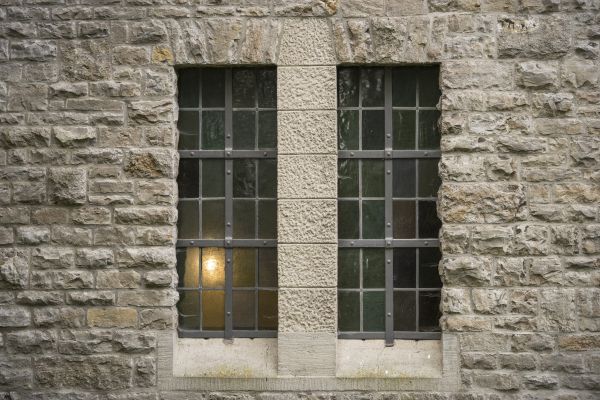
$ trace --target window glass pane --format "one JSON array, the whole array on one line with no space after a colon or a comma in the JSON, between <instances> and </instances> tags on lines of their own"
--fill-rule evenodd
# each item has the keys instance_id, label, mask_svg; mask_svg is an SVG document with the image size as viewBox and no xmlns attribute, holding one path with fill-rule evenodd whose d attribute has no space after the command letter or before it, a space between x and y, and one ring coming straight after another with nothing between
<instances>
[{"instance_id":1,"label":"window glass pane","mask_svg":"<svg viewBox=\"0 0 600 400\"><path fill-rule=\"evenodd\" d=\"M358 238L359 234L359 205L358 201L338 201L338 234L340 239L347 239Z\"/></svg>"},{"instance_id":2,"label":"window glass pane","mask_svg":"<svg viewBox=\"0 0 600 400\"><path fill-rule=\"evenodd\" d=\"M437 288L442 286L438 268L439 262L441 258L441 254L439 248L421 248L419 251L419 286L423 288Z\"/></svg>"},{"instance_id":3,"label":"window glass pane","mask_svg":"<svg viewBox=\"0 0 600 400\"><path fill-rule=\"evenodd\" d=\"M415 201L405 201L395 200L393 203L393 226L394 238L399 239L404 239L415 238L416 232L416 223L415 219L416 215L415 205Z\"/></svg>"},{"instance_id":4,"label":"window glass pane","mask_svg":"<svg viewBox=\"0 0 600 400\"><path fill-rule=\"evenodd\" d=\"M440 299L440 291L434 292L419 292L419 331L431 332L440 330L439 325L439 318L441 317L441 313L439 309Z\"/></svg>"},{"instance_id":5,"label":"window glass pane","mask_svg":"<svg viewBox=\"0 0 600 400\"><path fill-rule=\"evenodd\" d=\"M233 297L232 313L233 321L233 329L238 330L255 330L255 291L244 290L244 291L234 290L232 295Z\"/></svg>"},{"instance_id":6,"label":"window glass pane","mask_svg":"<svg viewBox=\"0 0 600 400\"><path fill-rule=\"evenodd\" d=\"M224 239L224 227L225 223L224 218L224 201L220 200L202 201L202 239Z\"/></svg>"},{"instance_id":7,"label":"window glass pane","mask_svg":"<svg viewBox=\"0 0 600 400\"><path fill-rule=\"evenodd\" d=\"M196 111L180 111L179 114L177 126L179 133L178 149L183 150L194 150L199 148L199 137L200 139L199 130L200 127L199 122L199 113Z\"/></svg>"},{"instance_id":8,"label":"window glass pane","mask_svg":"<svg viewBox=\"0 0 600 400\"><path fill-rule=\"evenodd\" d=\"M355 110L340 110L338 113L338 148L341 150L355 150L359 148L359 111Z\"/></svg>"},{"instance_id":9,"label":"window glass pane","mask_svg":"<svg viewBox=\"0 0 600 400\"><path fill-rule=\"evenodd\" d=\"M255 71L251 69L234 69L232 73L232 87L233 93L232 95L233 107L249 107L254 108L256 105L256 82Z\"/></svg>"},{"instance_id":10,"label":"window glass pane","mask_svg":"<svg viewBox=\"0 0 600 400\"><path fill-rule=\"evenodd\" d=\"M211 197L225 197L225 169L223 160L215 159L204 159L202 162L202 195L204 198Z\"/></svg>"},{"instance_id":11,"label":"window glass pane","mask_svg":"<svg viewBox=\"0 0 600 400\"><path fill-rule=\"evenodd\" d=\"M419 86L419 106L424 107L435 107L437 104L441 95L439 87L439 67L431 67L429 68L424 68L420 69Z\"/></svg>"},{"instance_id":12,"label":"window glass pane","mask_svg":"<svg viewBox=\"0 0 600 400\"><path fill-rule=\"evenodd\" d=\"M363 288L385 288L385 251L382 249L370 249L366 248L362 250L363 252Z\"/></svg>"},{"instance_id":13,"label":"window glass pane","mask_svg":"<svg viewBox=\"0 0 600 400\"><path fill-rule=\"evenodd\" d=\"M185 107L195 108L199 107L199 81L200 73L194 69L184 69L179 71L178 76L178 103L180 108L187 108Z\"/></svg>"},{"instance_id":14,"label":"window glass pane","mask_svg":"<svg viewBox=\"0 0 600 400\"><path fill-rule=\"evenodd\" d=\"M259 251L259 286L264 287L271 287L276 288L278 283L277 274L277 252L276 248L260 248Z\"/></svg>"},{"instance_id":15,"label":"window glass pane","mask_svg":"<svg viewBox=\"0 0 600 400\"><path fill-rule=\"evenodd\" d=\"M200 237L199 226L200 221L199 212L199 200L190 200L188 201L179 201L178 206L178 218L177 222L178 234L178 239L197 239Z\"/></svg>"},{"instance_id":16,"label":"window glass pane","mask_svg":"<svg viewBox=\"0 0 600 400\"><path fill-rule=\"evenodd\" d=\"M218 291L202 291L202 326L204 330L224 330L224 292L220 290Z\"/></svg>"},{"instance_id":17,"label":"window glass pane","mask_svg":"<svg viewBox=\"0 0 600 400\"><path fill-rule=\"evenodd\" d=\"M202 149L209 150L224 150L224 117L225 115L223 111L202 111Z\"/></svg>"},{"instance_id":18,"label":"window glass pane","mask_svg":"<svg viewBox=\"0 0 600 400\"><path fill-rule=\"evenodd\" d=\"M437 216L436 206L436 202L432 201L419 201L419 238L438 238L439 232L440 227L441 229L441 223Z\"/></svg>"},{"instance_id":19,"label":"window glass pane","mask_svg":"<svg viewBox=\"0 0 600 400\"><path fill-rule=\"evenodd\" d=\"M411 110L393 110L392 115L393 149L398 150L411 150L415 149L416 125L416 112Z\"/></svg>"},{"instance_id":20,"label":"window glass pane","mask_svg":"<svg viewBox=\"0 0 600 400\"><path fill-rule=\"evenodd\" d=\"M338 331L360 331L360 303L359 292L346 292L342 291L338 293Z\"/></svg>"},{"instance_id":21,"label":"window glass pane","mask_svg":"<svg viewBox=\"0 0 600 400\"><path fill-rule=\"evenodd\" d=\"M233 200L233 237L239 239L248 239L255 238L255 222L256 218L255 211L255 200Z\"/></svg>"},{"instance_id":22,"label":"window glass pane","mask_svg":"<svg viewBox=\"0 0 600 400\"><path fill-rule=\"evenodd\" d=\"M382 291L377 291L373 292L363 292L363 331L376 332L380 332L385 330L385 293Z\"/></svg>"},{"instance_id":23,"label":"window glass pane","mask_svg":"<svg viewBox=\"0 0 600 400\"><path fill-rule=\"evenodd\" d=\"M338 249L338 288L360 288L360 249Z\"/></svg>"},{"instance_id":24,"label":"window glass pane","mask_svg":"<svg viewBox=\"0 0 600 400\"><path fill-rule=\"evenodd\" d=\"M393 251L394 260L393 261L393 288L416 288L416 250L413 248L395 248Z\"/></svg>"},{"instance_id":25,"label":"window glass pane","mask_svg":"<svg viewBox=\"0 0 600 400\"><path fill-rule=\"evenodd\" d=\"M417 72L417 68L405 67L393 68L392 77L393 82L392 97L392 103L394 107L416 107L416 94Z\"/></svg>"},{"instance_id":26,"label":"window glass pane","mask_svg":"<svg viewBox=\"0 0 600 400\"><path fill-rule=\"evenodd\" d=\"M255 113L252 111L233 111L232 123L233 137L233 149L255 149L256 133L256 128Z\"/></svg>"},{"instance_id":27,"label":"window glass pane","mask_svg":"<svg viewBox=\"0 0 600 400\"><path fill-rule=\"evenodd\" d=\"M259 174L259 189L258 196L261 198L276 198L277 182L277 167L276 160L272 159L267 160L258 160Z\"/></svg>"},{"instance_id":28,"label":"window glass pane","mask_svg":"<svg viewBox=\"0 0 600 400\"><path fill-rule=\"evenodd\" d=\"M338 160L338 197L358 197L358 160L344 159Z\"/></svg>"},{"instance_id":29,"label":"window glass pane","mask_svg":"<svg viewBox=\"0 0 600 400\"><path fill-rule=\"evenodd\" d=\"M277 90L276 77L276 71L273 67L269 69L260 69L256 71L257 75L258 87L258 106L262 108L277 108L277 98L276 94Z\"/></svg>"},{"instance_id":30,"label":"window glass pane","mask_svg":"<svg viewBox=\"0 0 600 400\"><path fill-rule=\"evenodd\" d=\"M385 121L384 110L369 110L362 113L363 118L362 123L362 150L383 150L385 146L384 144L385 138Z\"/></svg>"},{"instance_id":31,"label":"window glass pane","mask_svg":"<svg viewBox=\"0 0 600 400\"><path fill-rule=\"evenodd\" d=\"M179 300L177 304L179 315L179 328L184 329L196 330L200 328L200 293L197 291L179 291Z\"/></svg>"},{"instance_id":32,"label":"window glass pane","mask_svg":"<svg viewBox=\"0 0 600 400\"><path fill-rule=\"evenodd\" d=\"M394 291L394 331L416 331L416 293L411 291Z\"/></svg>"},{"instance_id":33,"label":"window glass pane","mask_svg":"<svg viewBox=\"0 0 600 400\"><path fill-rule=\"evenodd\" d=\"M257 114L259 115L258 148L261 149L275 149L277 146L277 115L276 111L261 111Z\"/></svg>"},{"instance_id":34,"label":"window glass pane","mask_svg":"<svg viewBox=\"0 0 600 400\"><path fill-rule=\"evenodd\" d=\"M364 159L362 162L362 193L364 197L385 197L385 185L384 162L383 160L370 160Z\"/></svg>"},{"instance_id":35,"label":"window glass pane","mask_svg":"<svg viewBox=\"0 0 600 400\"><path fill-rule=\"evenodd\" d=\"M359 91L359 83L360 69L356 68L340 68L338 71L338 105L341 107L358 107Z\"/></svg>"},{"instance_id":36,"label":"window glass pane","mask_svg":"<svg viewBox=\"0 0 600 400\"><path fill-rule=\"evenodd\" d=\"M202 108L224 107L225 99L225 69L204 69L202 72Z\"/></svg>"},{"instance_id":37,"label":"window glass pane","mask_svg":"<svg viewBox=\"0 0 600 400\"><path fill-rule=\"evenodd\" d=\"M419 149L439 149L440 145L440 136L437 124L438 122L440 113L436 110L423 110L419 112Z\"/></svg>"},{"instance_id":38,"label":"window glass pane","mask_svg":"<svg viewBox=\"0 0 600 400\"><path fill-rule=\"evenodd\" d=\"M395 159L393 162L393 197L398 198L411 198L415 197L415 159Z\"/></svg>"},{"instance_id":39,"label":"window glass pane","mask_svg":"<svg viewBox=\"0 0 600 400\"><path fill-rule=\"evenodd\" d=\"M437 196L437 192L441 183L441 180L438 173L438 159L418 159L419 179L419 197L433 197Z\"/></svg>"},{"instance_id":40,"label":"window glass pane","mask_svg":"<svg viewBox=\"0 0 600 400\"><path fill-rule=\"evenodd\" d=\"M189 247L187 248L177 250L177 270L179 279L178 286L188 288L199 288L200 257L201 249L194 247Z\"/></svg>"},{"instance_id":41,"label":"window glass pane","mask_svg":"<svg viewBox=\"0 0 600 400\"><path fill-rule=\"evenodd\" d=\"M362 71L361 81L362 101L362 107L384 107L384 82L385 74L383 68L364 68Z\"/></svg>"},{"instance_id":42,"label":"window glass pane","mask_svg":"<svg viewBox=\"0 0 600 400\"><path fill-rule=\"evenodd\" d=\"M263 239L277 239L277 202L274 200L260 200L258 203L258 229L258 238Z\"/></svg>"},{"instance_id":43,"label":"window glass pane","mask_svg":"<svg viewBox=\"0 0 600 400\"><path fill-rule=\"evenodd\" d=\"M255 287L256 278L256 264L257 250L253 248L233 248L233 287Z\"/></svg>"},{"instance_id":44,"label":"window glass pane","mask_svg":"<svg viewBox=\"0 0 600 400\"><path fill-rule=\"evenodd\" d=\"M177 179L179 198L199 198L199 161L196 159L181 159L179 165L179 170Z\"/></svg>"},{"instance_id":45,"label":"window glass pane","mask_svg":"<svg viewBox=\"0 0 600 400\"><path fill-rule=\"evenodd\" d=\"M233 162L233 196L236 198L252 198L256 196L256 161L249 159L235 159Z\"/></svg>"},{"instance_id":46,"label":"window glass pane","mask_svg":"<svg viewBox=\"0 0 600 400\"><path fill-rule=\"evenodd\" d=\"M384 238L385 201L381 200L362 201L363 222L363 227L362 237L366 239Z\"/></svg>"},{"instance_id":47,"label":"window glass pane","mask_svg":"<svg viewBox=\"0 0 600 400\"><path fill-rule=\"evenodd\" d=\"M202 248L202 268L201 272L202 286L204 288L220 288L225 286L225 250L222 248Z\"/></svg>"},{"instance_id":48,"label":"window glass pane","mask_svg":"<svg viewBox=\"0 0 600 400\"><path fill-rule=\"evenodd\" d=\"M278 308L277 291L258 290L258 330L277 330L277 312Z\"/></svg>"}]
</instances>

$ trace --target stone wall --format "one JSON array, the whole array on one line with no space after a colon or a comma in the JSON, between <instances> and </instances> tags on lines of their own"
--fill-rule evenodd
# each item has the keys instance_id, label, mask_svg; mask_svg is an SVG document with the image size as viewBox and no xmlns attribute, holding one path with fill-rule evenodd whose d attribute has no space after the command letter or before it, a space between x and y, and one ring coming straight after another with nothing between
<instances>
[{"instance_id":1,"label":"stone wall","mask_svg":"<svg viewBox=\"0 0 600 400\"><path fill-rule=\"evenodd\" d=\"M36 0L0 0L0 397L11 399L155 400L221 398L279 398L526 399L592 399L600 397L600 3L596 0ZM255 392L224 393L161 391L157 379L157 337L174 329L176 208L177 140L174 65L289 63L279 49L287 28L304 16L328 25L333 45L318 47L310 54L327 63L310 60L305 64L366 63L441 63L442 103L442 180L439 210L442 221L443 331L457 334L460 348L461 390L455 393L290 392L282 394ZM279 149L284 153L301 145L305 162L330 162L333 144L329 138L318 144L319 130L302 129L301 116L289 111L280 114L294 140ZM331 264L336 255L329 253L323 278L331 288ZM324 103L289 105L289 109L328 109ZM301 199L310 195L299 188L289 196ZM325 199L331 198L331 188L317 187ZM334 214L315 221L325 224ZM293 258L294 246L284 253Z\"/></svg>"}]
</instances>

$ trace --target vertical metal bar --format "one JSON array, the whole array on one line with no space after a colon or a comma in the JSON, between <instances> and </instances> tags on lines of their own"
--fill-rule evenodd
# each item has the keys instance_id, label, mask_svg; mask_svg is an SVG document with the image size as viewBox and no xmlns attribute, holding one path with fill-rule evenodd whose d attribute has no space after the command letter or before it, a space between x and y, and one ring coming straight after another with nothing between
<instances>
[{"instance_id":1,"label":"vertical metal bar","mask_svg":"<svg viewBox=\"0 0 600 400\"><path fill-rule=\"evenodd\" d=\"M199 75L198 84L199 99L198 110L198 131L199 149L202 149L202 114L202 79L203 75L202 70L198 70ZM199 159L198 164L199 162L199 198L198 202L199 212L199 225L198 230L199 234L199 238L203 238L202 222L203 218L202 209L202 174L203 160Z\"/></svg>"},{"instance_id":2,"label":"vertical metal bar","mask_svg":"<svg viewBox=\"0 0 600 400\"><path fill-rule=\"evenodd\" d=\"M416 275L416 279L415 302L416 300L415 307L416 314L415 317L416 321L415 322L415 330L419 332L419 300L420 294L419 290L418 290L420 286L419 278L420 266L419 268L420 258L420 249L416 247L415 251L416 255L415 260L416 264L415 267Z\"/></svg>"},{"instance_id":3,"label":"vertical metal bar","mask_svg":"<svg viewBox=\"0 0 600 400\"><path fill-rule=\"evenodd\" d=\"M390 247L393 239L393 161L391 157L393 145L392 124L392 71L390 67L385 67L384 85L385 101L384 105L385 131L385 153L386 157L384 162L385 166L385 235L386 241L385 260L385 346L393 346L394 342L393 311L393 249Z\"/></svg>"},{"instance_id":4,"label":"vertical metal bar","mask_svg":"<svg viewBox=\"0 0 600 400\"><path fill-rule=\"evenodd\" d=\"M233 339L233 334L232 306L233 301L232 297L233 265L233 252L231 245L233 226L233 161L227 157L225 164L226 173L225 178L225 234L226 252L225 289L225 339ZM228 68L225 72L225 147L226 157L231 153L233 141L232 122L232 70Z\"/></svg>"}]
</instances>

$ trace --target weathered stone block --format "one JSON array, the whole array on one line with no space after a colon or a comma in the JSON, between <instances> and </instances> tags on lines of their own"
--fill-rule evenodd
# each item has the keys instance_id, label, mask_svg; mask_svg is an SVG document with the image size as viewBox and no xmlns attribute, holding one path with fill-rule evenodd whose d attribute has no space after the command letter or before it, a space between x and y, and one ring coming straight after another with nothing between
<instances>
[{"instance_id":1,"label":"weathered stone block","mask_svg":"<svg viewBox=\"0 0 600 400\"><path fill-rule=\"evenodd\" d=\"M277 71L278 75L277 79L278 83L278 108L282 110L323 110L336 108L336 68L324 66L322 67L280 67Z\"/></svg>"},{"instance_id":2,"label":"weathered stone block","mask_svg":"<svg viewBox=\"0 0 600 400\"><path fill-rule=\"evenodd\" d=\"M39 354L45 352L51 351L56 349L56 338L54 333L49 331L36 330L32 331L9 332L6 336L6 341L8 352L14 354L33 354L31 353Z\"/></svg>"},{"instance_id":3,"label":"weathered stone block","mask_svg":"<svg viewBox=\"0 0 600 400\"><path fill-rule=\"evenodd\" d=\"M282 200L277 203L279 208L278 215L278 234L280 243L313 243L317 242L328 243L335 243L337 239L336 203L335 200Z\"/></svg>"},{"instance_id":4,"label":"weathered stone block","mask_svg":"<svg viewBox=\"0 0 600 400\"><path fill-rule=\"evenodd\" d=\"M289 289L279 289L278 303L279 321L279 332L336 332L337 321L335 311L337 308L337 289Z\"/></svg>"},{"instance_id":5,"label":"weathered stone block","mask_svg":"<svg viewBox=\"0 0 600 400\"><path fill-rule=\"evenodd\" d=\"M87 323L89 327L108 328L133 328L137 326L137 312L135 308L119 307L108 307L106 308L89 308L87 312Z\"/></svg>"},{"instance_id":6,"label":"weathered stone block","mask_svg":"<svg viewBox=\"0 0 600 400\"><path fill-rule=\"evenodd\" d=\"M133 368L129 359L110 355L99 356L37 357L33 362L35 379L41 387L46 388L70 386L80 387L88 389L107 390L123 389L129 387Z\"/></svg>"},{"instance_id":7,"label":"weathered stone block","mask_svg":"<svg viewBox=\"0 0 600 400\"><path fill-rule=\"evenodd\" d=\"M284 22L283 31L281 37L280 50L278 64L283 66L292 65L335 65L336 61L331 30L330 20L324 19L289 19Z\"/></svg>"},{"instance_id":8,"label":"weathered stone block","mask_svg":"<svg viewBox=\"0 0 600 400\"><path fill-rule=\"evenodd\" d=\"M104 40L85 40L81 41L66 41L62 42L60 47L63 64L62 74L67 80L72 81L99 80L108 78L110 73L110 52L109 43Z\"/></svg>"},{"instance_id":9,"label":"weathered stone block","mask_svg":"<svg viewBox=\"0 0 600 400\"><path fill-rule=\"evenodd\" d=\"M31 323L31 317L30 312L27 308L23 307L9 306L2 306L0 309L0 327L6 328L25 327L29 326Z\"/></svg>"},{"instance_id":10,"label":"weathered stone block","mask_svg":"<svg viewBox=\"0 0 600 400\"><path fill-rule=\"evenodd\" d=\"M163 289L149 290L127 291L119 292L117 301L117 305L122 306L143 306L148 307L152 306L157 307L163 306L164 307L174 306L179 298L178 294L175 290L167 289Z\"/></svg>"},{"instance_id":11,"label":"weathered stone block","mask_svg":"<svg viewBox=\"0 0 600 400\"><path fill-rule=\"evenodd\" d=\"M558 58L566 54L569 50L571 46L570 36L571 30L569 25L566 19L559 16L542 16L512 17L507 16L498 20L498 48L499 56L505 58L521 57L526 58L546 58L553 59Z\"/></svg>"},{"instance_id":12,"label":"weathered stone block","mask_svg":"<svg viewBox=\"0 0 600 400\"><path fill-rule=\"evenodd\" d=\"M335 198L337 194L337 157L333 155L282 155L278 157L278 198L282 199L291 198Z\"/></svg>"},{"instance_id":13,"label":"weathered stone block","mask_svg":"<svg viewBox=\"0 0 600 400\"><path fill-rule=\"evenodd\" d=\"M87 184L87 177L86 170L82 168L50 168L48 179L49 189L49 197L53 204L75 205L84 204L86 200Z\"/></svg>"}]
</instances>

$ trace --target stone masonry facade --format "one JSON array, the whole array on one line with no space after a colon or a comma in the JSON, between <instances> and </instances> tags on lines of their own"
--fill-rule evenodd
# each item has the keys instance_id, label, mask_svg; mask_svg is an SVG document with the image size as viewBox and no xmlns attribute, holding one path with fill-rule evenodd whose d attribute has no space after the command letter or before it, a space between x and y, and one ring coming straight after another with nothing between
<instances>
[{"instance_id":1,"label":"stone masonry facade","mask_svg":"<svg viewBox=\"0 0 600 400\"><path fill-rule=\"evenodd\" d=\"M589 400L600 398L600 0L0 0L0 399L14 400L383 399L488 400L518 399ZM325 355L335 350L336 276L336 166L335 67L341 64L367 65L440 64L442 155L438 213L442 220L442 331L458 338L459 382L437 391L302 391L179 390L161 385L159 337L174 333L176 321L175 252L177 210L177 136L176 67L195 65L278 65L279 175L280 360L296 360L293 344L319 342ZM286 373L301 374L311 366L288 363ZM318 363L324 374L336 368Z\"/></svg>"}]
</instances>

